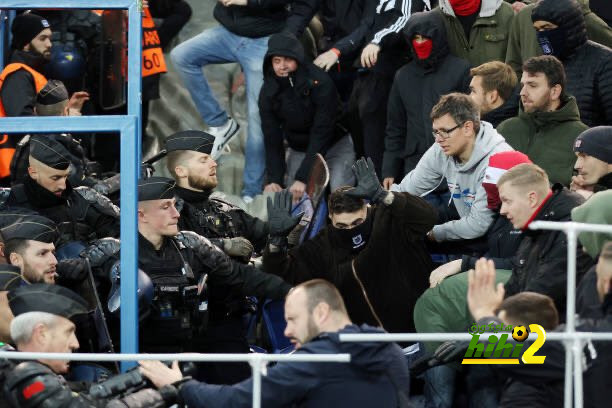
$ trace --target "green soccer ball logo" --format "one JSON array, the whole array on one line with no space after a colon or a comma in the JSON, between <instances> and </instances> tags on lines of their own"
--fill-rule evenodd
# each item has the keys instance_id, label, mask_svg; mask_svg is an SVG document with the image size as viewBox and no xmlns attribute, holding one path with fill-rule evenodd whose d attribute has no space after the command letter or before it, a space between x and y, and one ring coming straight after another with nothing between
<instances>
[{"instance_id":1,"label":"green soccer ball logo","mask_svg":"<svg viewBox=\"0 0 612 408\"><path fill-rule=\"evenodd\" d=\"M512 337L513 339L518 342L522 342L528 338L529 334L525 326L516 326L513 328Z\"/></svg>"}]
</instances>

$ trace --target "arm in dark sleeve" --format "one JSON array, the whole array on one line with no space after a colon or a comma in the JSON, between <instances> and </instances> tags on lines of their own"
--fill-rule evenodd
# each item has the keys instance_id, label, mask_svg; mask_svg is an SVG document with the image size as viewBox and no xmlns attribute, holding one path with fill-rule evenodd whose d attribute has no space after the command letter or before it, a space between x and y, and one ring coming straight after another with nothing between
<instances>
[{"instance_id":1,"label":"arm in dark sleeve","mask_svg":"<svg viewBox=\"0 0 612 408\"><path fill-rule=\"evenodd\" d=\"M264 248L267 242L268 232L268 224L260 219L252 216L246 212L241 210L232 211L232 217L236 217L242 225L245 232L243 236L252 243L257 252L261 252Z\"/></svg>"},{"instance_id":2,"label":"arm in dark sleeve","mask_svg":"<svg viewBox=\"0 0 612 408\"><path fill-rule=\"evenodd\" d=\"M366 0L364 7L362 16L358 26L349 34L336 42L333 47L340 51L341 55L353 53L364 46L368 35L373 25L377 2L377 0Z\"/></svg>"},{"instance_id":3,"label":"arm in dark sleeve","mask_svg":"<svg viewBox=\"0 0 612 408\"><path fill-rule=\"evenodd\" d=\"M257 296L275 300L284 298L291 287L281 278L277 276L263 272L251 265L247 265L236 262L233 262L233 268L237 273L237 277L241 282L242 286L241 290L244 295L249 296Z\"/></svg>"},{"instance_id":4,"label":"arm in dark sleeve","mask_svg":"<svg viewBox=\"0 0 612 408\"><path fill-rule=\"evenodd\" d=\"M276 408L292 406L292 403L303 400L311 389L317 386L317 373L311 368L314 364L302 363L287 363L280 364L268 369L268 373L261 378L262 383L261 402L263 407ZM200 408L223 408L246 407L251 405L253 384L250 378L232 386L224 385L213 385L191 380L182 386L180 392L184 401L189 407Z\"/></svg>"},{"instance_id":5,"label":"arm in dark sleeve","mask_svg":"<svg viewBox=\"0 0 612 408\"><path fill-rule=\"evenodd\" d=\"M0 93L5 111L7 117L26 116L31 116L35 115L34 108L36 97L36 92L32 75L23 69L21 69L9 75L4 81Z\"/></svg>"},{"instance_id":6,"label":"arm in dark sleeve","mask_svg":"<svg viewBox=\"0 0 612 408\"><path fill-rule=\"evenodd\" d=\"M265 82L259 100L259 105L262 129L264 137L264 143L266 151L266 161L267 183L276 183L282 186L284 185L284 177L286 170L286 165L284 153L283 138L283 134L280 121L272 109L272 101L263 94L265 87Z\"/></svg>"},{"instance_id":7,"label":"arm in dark sleeve","mask_svg":"<svg viewBox=\"0 0 612 408\"><path fill-rule=\"evenodd\" d=\"M485 253L484 257L487 259L493 260L495 264L496 269L500 269L511 270L513 267L513 263L512 258L507 258L489 257ZM461 271L464 272L475 268L475 263L481 257L476 257L467 255L463 255L462 258Z\"/></svg>"},{"instance_id":8,"label":"arm in dark sleeve","mask_svg":"<svg viewBox=\"0 0 612 408\"><path fill-rule=\"evenodd\" d=\"M612 58L608 57L606 63L604 63L598 79L598 91L597 93L600 97L601 110L602 110L604 115L603 122L606 124L612 124Z\"/></svg>"},{"instance_id":9,"label":"arm in dark sleeve","mask_svg":"<svg viewBox=\"0 0 612 408\"><path fill-rule=\"evenodd\" d=\"M385 149L383 159L382 172L383 178L396 177L403 172L403 163L401 158L406 142L407 128L406 130L407 118L405 108L401 98L399 86L398 75L396 75L389 96L387 112L387 125L384 139ZM399 70L398 74L402 73Z\"/></svg>"},{"instance_id":10,"label":"arm in dark sleeve","mask_svg":"<svg viewBox=\"0 0 612 408\"><path fill-rule=\"evenodd\" d=\"M284 7L292 1L288 0L247 0L246 8L247 7L251 9L262 10L274 8L278 9Z\"/></svg>"},{"instance_id":11,"label":"arm in dark sleeve","mask_svg":"<svg viewBox=\"0 0 612 408\"><path fill-rule=\"evenodd\" d=\"M393 221L401 223L403 230L410 234L412 239L421 239L433 226L437 220L437 213L434 207L430 205L427 201L417 196L407 193L403 193L393 192L394 199L390 206Z\"/></svg>"},{"instance_id":12,"label":"arm in dark sleeve","mask_svg":"<svg viewBox=\"0 0 612 408\"><path fill-rule=\"evenodd\" d=\"M316 108L312 126L309 133L309 143L303 160L295 175L295 179L305 183L307 182L314 158L316 153L321 153L323 156L331 146L334 138L336 115L338 108L338 95L335 87L331 79L325 74L325 80L320 81L312 90L311 94L311 98Z\"/></svg>"},{"instance_id":13,"label":"arm in dark sleeve","mask_svg":"<svg viewBox=\"0 0 612 408\"><path fill-rule=\"evenodd\" d=\"M280 248L275 252L271 252L268 245L266 247L263 254L263 267L266 272L280 277L287 282L294 285L314 278L305 259L296 254L293 250L288 254L286 248Z\"/></svg>"},{"instance_id":14,"label":"arm in dark sleeve","mask_svg":"<svg viewBox=\"0 0 612 408\"><path fill-rule=\"evenodd\" d=\"M104 214L100 214L96 220L94 229L95 229L97 238L110 237L119 238L120 234L120 218Z\"/></svg>"},{"instance_id":15,"label":"arm in dark sleeve","mask_svg":"<svg viewBox=\"0 0 612 408\"><path fill-rule=\"evenodd\" d=\"M378 27L372 35L371 33L369 41L372 43L383 46L382 42L388 35L400 33L401 31L406 25L411 14L416 11L424 11L422 10L414 10L416 4L425 4L422 2L411 0L397 0L393 6L393 10L376 10L378 14L389 13L393 13L392 17L388 19L382 27ZM411 3L413 9L411 11Z\"/></svg>"},{"instance_id":16,"label":"arm in dark sleeve","mask_svg":"<svg viewBox=\"0 0 612 408\"><path fill-rule=\"evenodd\" d=\"M293 34L299 39L314 16L320 8L321 0L296 0L292 2L291 13L287 20L285 30Z\"/></svg>"}]
</instances>

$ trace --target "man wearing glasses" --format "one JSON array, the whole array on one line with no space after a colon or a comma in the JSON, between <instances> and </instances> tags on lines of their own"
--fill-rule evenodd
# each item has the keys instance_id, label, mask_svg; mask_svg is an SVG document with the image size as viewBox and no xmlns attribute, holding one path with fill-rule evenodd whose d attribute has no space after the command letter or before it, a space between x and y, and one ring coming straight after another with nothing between
<instances>
[{"instance_id":1,"label":"man wearing glasses","mask_svg":"<svg viewBox=\"0 0 612 408\"><path fill-rule=\"evenodd\" d=\"M408 192L415 195L424 196L435 190L446 179L454 205L460 218L437 225L427 234L428 241L443 242L473 240L484 235L492 220L493 212L487 208L486 192L482 186L490 156L498 152L513 150L489 123L480 121L478 108L466 94L452 93L441 97L440 101L433 107L431 114L434 143L423 156L414 170L407 174L399 185L395 184L391 187L391 191Z\"/></svg>"}]
</instances>

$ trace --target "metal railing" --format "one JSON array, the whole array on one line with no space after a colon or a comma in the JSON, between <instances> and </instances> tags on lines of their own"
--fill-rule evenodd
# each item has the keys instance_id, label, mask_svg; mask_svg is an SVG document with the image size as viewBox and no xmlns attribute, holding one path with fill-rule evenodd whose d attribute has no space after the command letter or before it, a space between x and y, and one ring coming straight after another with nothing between
<instances>
[{"instance_id":1,"label":"metal railing","mask_svg":"<svg viewBox=\"0 0 612 408\"><path fill-rule=\"evenodd\" d=\"M24 360L38 360L45 359L85 361L125 361L152 360L175 361L206 362L247 362L251 365L253 384L252 408L261 408L261 377L268 362L336 362L343 363L350 362L350 354L262 354L258 353L248 354L207 354L191 353L169 354L129 354L125 353L119 354L79 353L46 353L24 352L0 352L0 358Z\"/></svg>"},{"instance_id":2,"label":"metal railing","mask_svg":"<svg viewBox=\"0 0 612 408\"><path fill-rule=\"evenodd\" d=\"M0 119L0 134L9 133L92 132L120 132L121 136L120 162L121 240L121 350L128 352L138 352L137 273L138 246L137 223L137 183L141 158L141 46L142 4L140 0L55 0L51 3L47 0L2 0L1 4L2 10L17 9L42 9L52 7L56 9L126 9L128 13L128 88L127 115L115 116L49 117L16 117ZM0 26L6 29L8 19L0 19ZM124 369L128 368L129 364L122 364ZM1 54L0 61L5 57Z\"/></svg>"},{"instance_id":3,"label":"metal railing","mask_svg":"<svg viewBox=\"0 0 612 408\"><path fill-rule=\"evenodd\" d=\"M546 334L546 340L563 341L566 353L564 393L564 408L572 408L572 379L573 377L574 403L573 408L583 408L582 349L586 341L590 340L605 341L612 341L612 332L596 333L575 331L576 270L577 236L578 232L595 232L612 234L612 225L603 225L568 222L533 221L528 228L535 230L553 230L562 231L566 234L568 239L567 250L568 254L567 267L567 308L566 323L564 332L552 332ZM374 341L397 342L430 341L469 340L473 337L468 333L416 333L394 334L340 334L340 340L348 342Z\"/></svg>"}]
</instances>

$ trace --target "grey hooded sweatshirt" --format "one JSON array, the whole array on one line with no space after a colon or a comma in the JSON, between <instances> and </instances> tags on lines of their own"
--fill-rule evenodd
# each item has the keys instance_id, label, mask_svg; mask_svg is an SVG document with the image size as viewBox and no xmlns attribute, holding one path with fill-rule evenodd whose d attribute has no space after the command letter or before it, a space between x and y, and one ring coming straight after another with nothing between
<instances>
[{"instance_id":1,"label":"grey hooded sweatshirt","mask_svg":"<svg viewBox=\"0 0 612 408\"><path fill-rule=\"evenodd\" d=\"M506 141L488 122L481 121L480 127L471 157L466 163L460 163L453 157L446 156L438 144L434 143L425 153L414 170L407 174L401 182L392 186L391 191L408 192L415 195L424 196L435 190L445 177L456 208L461 218L434 226L433 235L438 242L478 238L485 234L493 219L493 212L487 208L486 192L482 186L482 181L491 155L499 152L514 150Z\"/></svg>"}]
</instances>

